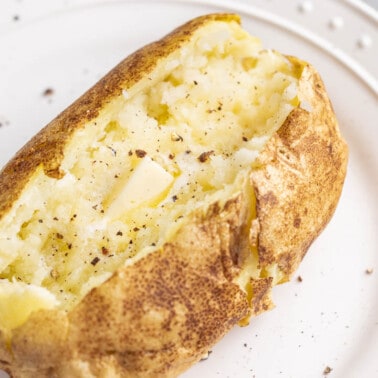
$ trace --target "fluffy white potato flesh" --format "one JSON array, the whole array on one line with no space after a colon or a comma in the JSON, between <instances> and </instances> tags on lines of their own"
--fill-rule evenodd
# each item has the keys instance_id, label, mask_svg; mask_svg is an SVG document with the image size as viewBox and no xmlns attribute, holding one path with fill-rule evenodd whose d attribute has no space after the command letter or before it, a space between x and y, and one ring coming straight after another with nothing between
<instances>
[{"instance_id":1,"label":"fluffy white potato flesh","mask_svg":"<svg viewBox=\"0 0 378 378\"><path fill-rule=\"evenodd\" d=\"M171 237L189 214L220 199L229 199L244 190L256 158L266 142L281 125L298 101L296 96L298 79L295 68L284 56L262 48L258 40L250 36L236 23L213 22L197 31L185 46L160 63L153 73L130 88L125 88L122 95L114 99L95 120L76 132L67 146L61 167L65 177L58 180L45 175L42 168L36 171L23 193L11 210L0 222L0 309L6 307L8 316L0 316L0 329L8 331L24 322L32 311L57 306L68 310L93 288L105 281L118 267L158 248ZM251 246L251 276L260 276ZM9 321L13 312L19 314L16 322ZM240 285L248 281L248 277L240 277ZM19 303L32 303L32 297L37 305L30 306Z\"/></svg>"}]
</instances>

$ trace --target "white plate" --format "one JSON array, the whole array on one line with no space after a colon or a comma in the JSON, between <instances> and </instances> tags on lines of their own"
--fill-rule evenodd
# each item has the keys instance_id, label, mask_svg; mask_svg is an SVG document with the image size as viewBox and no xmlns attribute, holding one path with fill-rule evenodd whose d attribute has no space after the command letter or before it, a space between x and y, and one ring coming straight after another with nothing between
<instances>
[{"instance_id":1,"label":"white plate","mask_svg":"<svg viewBox=\"0 0 378 378\"><path fill-rule=\"evenodd\" d=\"M312 62L320 71L326 84L340 122L341 129L350 146L349 171L340 203L332 222L311 248L298 272L304 281L294 281L273 290L277 309L253 319L249 327L234 329L215 347L209 359L199 363L184 374L185 378L207 377L227 378L321 377L327 365L333 369L329 376L336 378L378 377L378 195L378 154L377 47L377 17L355 1L258 1L208 1L164 1L137 2L117 1L72 8L20 25L0 34L0 163L0 167L38 130L122 58L144 44L157 38L188 19L204 13L227 10L241 13L245 28L261 38L267 47L274 47L286 53L297 55ZM41 95L47 87L55 92L49 97ZM373 274L367 274L366 269L373 269Z\"/></svg>"}]
</instances>

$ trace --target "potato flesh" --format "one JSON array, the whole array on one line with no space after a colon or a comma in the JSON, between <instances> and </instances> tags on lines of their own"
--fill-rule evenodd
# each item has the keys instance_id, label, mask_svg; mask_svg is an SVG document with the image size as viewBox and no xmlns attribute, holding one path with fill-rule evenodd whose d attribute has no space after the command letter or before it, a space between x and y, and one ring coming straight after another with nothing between
<instances>
[{"instance_id":1,"label":"potato flesh","mask_svg":"<svg viewBox=\"0 0 378 378\"><path fill-rule=\"evenodd\" d=\"M0 308L8 308L7 322L0 317L0 329L9 330L20 325L35 308L24 308L14 304L34 295L41 308L59 307L69 310L90 290L104 282L118 268L162 246L196 209L204 209L217 200L224 201L243 191L256 158L267 140L281 125L296 104L296 87L298 79L292 66L283 56L261 48L259 41L247 34L235 23L213 22L198 31L186 45L160 64L154 72L132 88L125 88L124 92L103 110L96 120L76 132L67 147L61 167L66 176L59 180L47 177L41 169L37 170L12 210L0 221ZM242 286L248 279L248 274L258 276L257 261L251 249L251 271L239 280ZM12 323L12 313L25 311ZM143 164L146 180L138 172ZM133 198L133 206L125 202Z\"/></svg>"}]
</instances>

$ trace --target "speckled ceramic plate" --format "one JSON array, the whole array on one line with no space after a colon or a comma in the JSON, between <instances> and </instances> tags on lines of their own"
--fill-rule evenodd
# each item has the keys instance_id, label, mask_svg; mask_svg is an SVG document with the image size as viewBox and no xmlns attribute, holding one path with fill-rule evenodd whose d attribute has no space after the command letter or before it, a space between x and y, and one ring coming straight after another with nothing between
<instances>
[{"instance_id":1,"label":"speckled ceramic plate","mask_svg":"<svg viewBox=\"0 0 378 378\"><path fill-rule=\"evenodd\" d=\"M378 376L378 198L377 194L378 182L378 96L377 15L359 2L350 0L296 1L287 0L243 1L108 1L104 3L86 0L82 6L68 6L62 10L0 32L0 167L4 164L32 135L126 55L147 42L157 39L177 25L197 15L217 11L232 11L240 13L245 27L263 40L265 45L312 62L322 74L339 119L342 131L350 146L350 159L348 175L340 203L332 222L311 248L293 281L274 289L275 309L254 319L248 327L234 329L215 347L207 360L199 363L182 376L186 378L223 378L230 377L247 378L306 377L370 378Z\"/></svg>"}]
</instances>

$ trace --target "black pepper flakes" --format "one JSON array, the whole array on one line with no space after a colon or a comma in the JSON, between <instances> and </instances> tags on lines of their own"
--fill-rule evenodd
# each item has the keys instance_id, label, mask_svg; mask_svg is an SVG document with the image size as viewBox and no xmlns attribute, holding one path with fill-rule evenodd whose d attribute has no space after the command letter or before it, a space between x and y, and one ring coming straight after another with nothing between
<instances>
[{"instance_id":1,"label":"black pepper flakes","mask_svg":"<svg viewBox=\"0 0 378 378\"><path fill-rule=\"evenodd\" d=\"M62 240L63 239L63 235L59 233L56 233L56 238Z\"/></svg>"},{"instance_id":2,"label":"black pepper flakes","mask_svg":"<svg viewBox=\"0 0 378 378\"><path fill-rule=\"evenodd\" d=\"M135 153L138 158L144 158L147 154L147 152L143 150L139 149L137 149L136 148Z\"/></svg>"},{"instance_id":3,"label":"black pepper flakes","mask_svg":"<svg viewBox=\"0 0 378 378\"><path fill-rule=\"evenodd\" d=\"M51 88L49 87L44 90L42 95L45 97L49 97L53 95L54 94L54 90Z\"/></svg>"},{"instance_id":4,"label":"black pepper flakes","mask_svg":"<svg viewBox=\"0 0 378 378\"><path fill-rule=\"evenodd\" d=\"M200 154L197 159L202 163L206 162L209 158L210 156L214 154L214 152L212 149L211 151L207 151Z\"/></svg>"},{"instance_id":5,"label":"black pepper flakes","mask_svg":"<svg viewBox=\"0 0 378 378\"><path fill-rule=\"evenodd\" d=\"M331 367L327 366L326 367L323 372L324 375L327 375L331 373L332 369Z\"/></svg>"},{"instance_id":6,"label":"black pepper flakes","mask_svg":"<svg viewBox=\"0 0 378 378\"><path fill-rule=\"evenodd\" d=\"M298 283L299 282L302 282L303 280L303 278L299 275L297 278Z\"/></svg>"},{"instance_id":7,"label":"black pepper flakes","mask_svg":"<svg viewBox=\"0 0 378 378\"><path fill-rule=\"evenodd\" d=\"M139 228L138 227L134 227L133 230L135 232L139 231Z\"/></svg>"},{"instance_id":8,"label":"black pepper flakes","mask_svg":"<svg viewBox=\"0 0 378 378\"><path fill-rule=\"evenodd\" d=\"M113 148L111 146L107 146L108 149L112 152L113 156L116 156L117 155L117 151Z\"/></svg>"},{"instance_id":9,"label":"black pepper flakes","mask_svg":"<svg viewBox=\"0 0 378 378\"><path fill-rule=\"evenodd\" d=\"M101 251L101 253L105 256L107 256L109 253L109 251L106 247L102 246Z\"/></svg>"},{"instance_id":10,"label":"black pepper flakes","mask_svg":"<svg viewBox=\"0 0 378 378\"><path fill-rule=\"evenodd\" d=\"M119 231L115 234L118 236L122 236L124 234L120 231Z\"/></svg>"},{"instance_id":11,"label":"black pepper flakes","mask_svg":"<svg viewBox=\"0 0 378 378\"><path fill-rule=\"evenodd\" d=\"M248 140L248 138L244 136L243 135L242 140L245 142L249 141Z\"/></svg>"},{"instance_id":12,"label":"black pepper flakes","mask_svg":"<svg viewBox=\"0 0 378 378\"><path fill-rule=\"evenodd\" d=\"M175 157L174 153L173 155L171 152L168 156L170 160L173 160Z\"/></svg>"},{"instance_id":13,"label":"black pepper flakes","mask_svg":"<svg viewBox=\"0 0 378 378\"><path fill-rule=\"evenodd\" d=\"M97 264L100 260L100 258L99 257L95 257L91 262L91 265L96 266Z\"/></svg>"},{"instance_id":14,"label":"black pepper flakes","mask_svg":"<svg viewBox=\"0 0 378 378\"><path fill-rule=\"evenodd\" d=\"M172 197L172 201L175 202L178 200L178 196L177 195L173 195Z\"/></svg>"}]
</instances>

